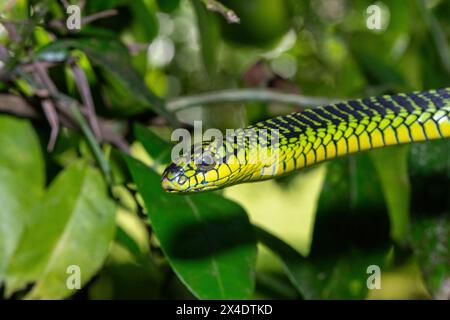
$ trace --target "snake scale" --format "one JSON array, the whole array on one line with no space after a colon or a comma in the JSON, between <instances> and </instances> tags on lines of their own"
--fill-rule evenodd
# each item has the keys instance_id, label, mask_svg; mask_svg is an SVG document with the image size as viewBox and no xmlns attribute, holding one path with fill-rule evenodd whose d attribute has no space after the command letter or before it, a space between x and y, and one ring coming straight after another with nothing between
<instances>
[{"instance_id":1,"label":"snake scale","mask_svg":"<svg viewBox=\"0 0 450 320\"><path fill-rule=\"evenodd\" d=\"M212 190L246 182L259 181L281 176L292 172L330 159L363 151L390 146L446 138L450 137L450 88L388 95L359 99L308 109L303 111L266 120L237 131L232 135L228 135L221 141L216 140L193 145L191 154L169 165L163 174L162 186L167 192L179 193ZM257 152L264 154L263 161L254 161Z\"/></svg>"}]
</instances>

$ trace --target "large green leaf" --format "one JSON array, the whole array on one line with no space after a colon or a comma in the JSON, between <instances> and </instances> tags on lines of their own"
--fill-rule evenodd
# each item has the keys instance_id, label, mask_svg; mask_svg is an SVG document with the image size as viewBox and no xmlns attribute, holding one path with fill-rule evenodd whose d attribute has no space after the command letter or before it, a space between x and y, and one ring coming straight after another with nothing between
<instances>
[{"instance_id":1,"label":"large green leaf","mask_svg":"<svg viewBox=\"0 0 450 320\"><path fill-rule=\"evenodd\" d=\"M441 212L448 211L450 207L450 192L448 187L450 183L450 139L413 144L411 147L408 164L411 182L411 208L413 212Z\"/></svg>"},{"instance_id":2,"label":"large green leaf","mask_svg":"<svg viewBox=\"0 0 450 320\"><path fill-rule=\"evenodd\" d=\"M444 296L440 299L448 299L448 293L445 297L446 288L445 290L446 282L450 277L450 255L449 251L450 245L450 220L447 212L435 217L431 216L425 217L415 217L412 222L412 242L414 247L414 251L416 255L430 293L437 298L441 291Z\"/></svg>"},{"instance_id":3,"label":"large green leaf","mask_svg":"<svg viewBox=\"0 0 450 320\"><path fill-rule=\"evenodd\" d=\"M410 224L409 220L410 214L410 187L408 173L407 158L409 149L407 145L401 147L397 147L375 150L370 153L377 171L388 210L390 221L391 235L392 239L402 244L406 244L410 230Z\"/></svg>"},{"instance_id":4,"label":"large green leaf","mask_svg":"<svg viewBox=\"0 0 450 320\"><path fill-rule=\"evenodd\" d=\"M0 284L4 279L5 271L11 255L16 247L24 227L30 219L32 212L32 208L39 200L43 193L45 180L43 158L38 139L30 123L25 120L21 120L7 116L0 116L0 201L1 205L0 212Z\"/></svg>"},{"instance_id":5,"label":"large green leaf","mask_svg":"<svg viewBox=\"0 0 450 320\"><path fill-rule=\"evenodd\" d=\"M309 299L320 298L319 285L319 277L311 261L301 256L296 250L286 243L265 230L261 228L257 228L256 230L259 241L277 255L281 261L285 272L292 284L304 298Z\"/></svg>"},{"instance_id":6,"label":"large green leaf","mask_svg":"<svg viewBox=\"0 0 450 320\"><path fill-rule=\"evenodd\" d=\"M107 194L107 187L100 173L81 161L75 163L63 171L50 186L35 214L32 221L26 230L11 260L7 273L7 292L11 293L30 282L36 283L26 297L35 299L40 298L54 299L67 297L75 292L65 285L69 275L67 270L69 266L79 266L81 274L81 285L85 284L99 269L107 255L110 243L114 236L115 226L115 205L109 198Z\"/></svg>"},{"instance_id":7,"label":"large green leaf","mask_svg":"<svg viewBox=\"0 0 450 320\"><path fill-rule=\"evenodd\" d=\"M412 230L412 245L428 289L434 297L446 299L445 292L445 279L450 278L450 257L449 253L450 243L450 221L449 217L450 197L450 190L448 186L450 182L450 140L439 140L412 145L409 160L409 169L411 177L412 191L411 208L413 215L411 220Z\"/></svg>"},{"instance_id":8,"label":"large green leaf","mask_svg":"<svg viewBox=\"0 0 450 320\"><path fill-rule=\"evenodd\" d=\"M377 176L373 174L375 168L368 154L365 153L345 158L337 159L329 163L327 175L319 202L314 230L311 252L308 258L314 266L320 281L314 282L319 286L315 289L319 294L318 298L327 299L364 299L368 291L366 284L368 276L366 267L373 265L384 266L387 253L390 246L389 233L389 222L381 188Z\"/></svg>"},{"instance_id":9,"label":"large green leaf","mask_svg":"<svg viewBox=\"0 0 450 320\"><path fill-rule=\"evenodd\" d=\"M203 63L209 76L213 78L217 70L217 54L220 43L220 29L217 16L207 10L204 4L200 1L192 0L193 7L196 13L198 29L200 37L201 49Z\"/></svg>"},{"instance_id":10,"label":"large green leaf","mask_svg":"<svg viewBox=\"0 0 450 320\"><path fill-rule=\"evenodd\" d=\"M376 248L369 253L366 253L360 250L353 250L342 255L329 258L317 257L309 258L305 258L293 248L285 242L266 231L258 228L257 231L258 239L262 244L268 248L280 259L285 273L291 283L305 299L342 299L346 298L355 299L360 299L364 298L367 292L366 281L368 277L367 271L367 267L374 264L382 266L383 258L387 252L386 248Z\"/></svg>"},{"instance_id":11,"label":"large green leaf","mask_svg":"<svg viewBox=\"0 0 450 320\"><path fill-rule=\"evenodd\" d=\"M132 24L131 27L135 38L139 41L145 41L149 42L157 36L159 27L158 22L156 16L156 8L153 8L153 5L149 6L147 1L137 0L139 1L125 1L129 6L134 17L132 20Z\"/></svg>"},{"instance_id":12,"label":"large green leaf","mask_svg":"<svg viewBox=\"0 0 450 320\"><path fill-rule=\"evenodd\" d=\"M128 156L124 156L134 181L144 200L152 227L170 264L181 280L199 299L244 299L250 297L254 289L254 267L256 252L256 245L252 227L243 209L233 202L214 194L201 194L193 196L178 196L165 193L160 186L160 176L152 171L142 163Z\"/></svg>"}]
</instances>

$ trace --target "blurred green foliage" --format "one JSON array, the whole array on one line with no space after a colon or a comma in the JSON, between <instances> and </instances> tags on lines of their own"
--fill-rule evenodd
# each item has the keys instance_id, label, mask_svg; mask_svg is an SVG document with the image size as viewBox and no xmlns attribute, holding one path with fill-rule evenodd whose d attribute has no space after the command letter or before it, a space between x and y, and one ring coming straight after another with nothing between
<instances>
[{"instance_id":1,"label":"blurred green foliage","mask_svg":"<svg viewBox=\"0 0 450 320\"><path fill-rule=\"evenodd\" d=\"M16 0L11 8L8 1L0 3L0 51L0 107L8 103L7 96L21 96L38 111L28 120L0 114L0 291L1 298L73 298L77 299L162 298L242 299L249 298L355 299L372 298L439 298L445 281L449 280L450 145L448 140L390 149L339 159L279 180L232 187L216 193L182 197L165 194L160 187L159 174L170 158L170 129L182 124L189 128L195 119L217 127L237 127L278 114L290 112L298 107L264 103L243 103L197 106L175 113L167 108L173 98L214 89L256 87L328 97L345 98L449 86L450 75L448 49L450 0L377 2L382 8L383 30L368 30L366 9L373 1L319 0L222 0L223 4L236 12L242 23L229 25L220 13L208 11L202 0L116 0L86 1L81 13L83 18L112 9L114 13L82 25L81 30L69 31L65 27L66 10L59 1ZM57 89L72 104L85 98L78 88L72 67L75 62L86 75L97 117L108 134L97 148L114 175L111 183L104 179L93 142L75 128L76 122L61 130L54 151L44 152L50 132L41 109L43 82L34 78L28 67L36 61L50 65L49 74ZM379 265L382 270L382 290L367 290L368 265ZM81 290L73 290L65 286L71 264L81 267ZM125 143L132 146L128 155L118 148Z\"/></svg>"}]
</instances>

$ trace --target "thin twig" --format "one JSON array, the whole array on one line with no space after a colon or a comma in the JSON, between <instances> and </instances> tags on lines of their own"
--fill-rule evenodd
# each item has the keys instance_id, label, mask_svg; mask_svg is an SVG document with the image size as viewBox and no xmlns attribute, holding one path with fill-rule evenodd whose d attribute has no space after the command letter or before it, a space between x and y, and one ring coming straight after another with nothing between
<instances>
[{"instance_id":1,"label":"thin twig","mask_svg":"<svg viewBox=\"0 0 450 320\"><path fill-rule=\"evenodd\" d=\"M201 0L209 11L220 13L227 21L227 22L231 24L234 23L240 23L240 19L235 12L224 5L220 2L215 0Z\"/></svg>"},{"instance_id":2,"label":"thin twig","mask_svg":"<svg viewBox=\"0 0 450 320\"><path fill-rule=\"evenodd\" d=\"M50 125L51 129L50 137L48 142L47 149L49 152L53 151L58 137L60 127L58 114L57 114L55 106L52 100L47 98L42 100L42 107L45 115Z\"/></svg>"},{"instance_id":3,"label":"thin twig","mask_svg":"<svg viewBox=\"0 0 450 320\"><path fill-rule=\"evenodd\" d=\"M60 125L58 115L56 111L55 104L48 98L44 98L42 101L42 107L45 115L49 123L51 130L50 136L47 147L47 151L53 151L59 132ZM56 86L54 85L49 76L46 68L38 61L34 61L33 63L36 72L36 76L43 82L50 92L56 92L57 90Z\"/></svg>"},{"instance_id":4,"label":"thin twig","mask_svg":"<svg viewBox=\"0 0 450 320\"><path fill-rule=\"evenodd\" d=\"M37 120L45 120L40 113L36 111L35 106L28 101L23 97L10 94L0 94L0 113L5 113L21 117ZM100 129L103 137L102 141L113 145L125 153L129 153L129 146L127 141L119 134L114 131L115 121L98 118ZM71 115L68 110L60 108L60 115L59 116L61 125L70 129L78 129L76 120ZM36 91L43 91L41 89Z\"/></svg>"},{"instance_id":5,"label":"thin twig","mask_svg":"<svg viewBox=\"0 0 450 320\"><path fill-rule=\"evenodd\" d=\"M130 44L126 44L128 50L131 55L134 55L142 51L147 51L150 45L150 43L128 43Z\"/></svg>"},{"instance_id":6,"label":"thin twig","mask_svg":"<svg viewBox=\"0 0 450 320\"><path fill-rule=\"evenodd\" d=\"M114 16L118 14L118 11L114 9L109 9L111 10L107 10L92 14L81 19L81 25L85 25L97 20L109 17ZM66 22L63 20L50 20L48 23L49 26L55 28L61 29L65 29L66 27Z\"/></svg>"},{"instance_id":7,"label":"thin twig","mask_svg":"<svg viewBox=\"0 0 450 320\"><path fill-rule=\"evenodd\" d=\"M109 17L114 16L118 14L118 11L114 9L109 9L111 10L107 10L92 14L81 19L81 24L83 25L88 24L96 20L97 20Z\"/></svg>"},{"instance_id":8,"label":"thin twig","mask_svg":"<svg viewBox=\"0 0 450 320\"><path fill-rule=\"evenodd\" d=\"M312 107L320 105L327 105L339 101L339 99L326 98L322 97L313 97L296 94L284 93L272 90L262 89L232 89L228 90L216 91L190 96L183 96L167 101L167 107L169 111L178 111L187 108L202 105L206 105L227 102L244 102L248 101L263 102L271 102L289 104L305 107Z\"/></svg>"},{"instance_id":9,"label":"thin twig","mask_svg":"<svg viewBox=\"0 0 450 320\"><path fill-rule=\"evenodd\" d=\"M103 174L106 181L109 185L112 185L112 178L111 169L108 162L105 157L101 148L90 128L89 125L81 111L81 106L73 99L59 92L48 74L46 69L37 64L36 67L36 72L43 85L44 86L40 86L35 83L29 83L37 89L41 89L47 90L51 97L55 100L56 104L55 105L61 109L67 109L71 114L71 115L77 122L86 139L88 144L92 151Z\"/></svg>"},{"instance_id":10,"label":"thin twig","mask_svg":"<svg viewBox=\"0 0 450 320\"><path fill-rule=\"evenodd\" d=\"M33 63L36 73L37 76L44 85L44 89L45 87L49 92L49 93L53 95L58 92L56 85L54 84L49 75L47 70L43 64L39 61L37 60L33 62Z\"/></svg>"},{"instance_id":11,"label":"thin twig","mask_svg":"<svg viewBox=\"0 0 450 320\"><path fill-rule=\"evenodd\" d=\"M56 62L44 61L40 60L40 64L46 69L48 69L57 66L61 64L60 62ZM21 65L21 67L25 72L30 73L35 71L35 67L36 67L34 63L30 63L26 64L25 63Z\"/></svg>"},{"instance_id":12,"label":"thin twig","mask_svg":"<svg viewBox=\"0 0 450 320\"><path fill-rule=\"evenodd\" d=\"M7 61L5 60L7 60L9 56L8 51L4 45L0 44L0 61L5 62Z\"/></svg>"},{"instance_id":13,"label":"thin twig","mask_svg":"<svg viewBox=\"0 0 450 320\"><path fill-rule=\"evenodd\" d=\"M70 3L66 0L60 0L65 9L70 6Z\"/></svg>"},{"instance_id":14,"label":"thin twig","mask_svg":"<svg viewBox=\"0 0 450 320\"><path fill-rule=\"evenodd\" d=\"M14 23L9 21L3 20L3 18L1 22L4 27L8 33L11 40L15 42L21 42L22 38L20 34L17 30Z\"/></svg>"},{"instance_id":15,"label":"thin twig","mask_svg":"<svg viewBox=\"0 0 450 320\"><path fill-rule=\"evenodd\" d=\"M72 112L73 117L77 120L80 127L85 137L87 142L91 149L95 157L108 185L112 186L112 172L108 162L105 157L102 150L90 128L85 118L81 112L78 105L73 99L68 105L69 110Z\"/></svg>"},{"instance_id":16,"label":"thin twig","mask_svg":"<svg viewBox=\"0 0 450 320\"><path fill-rule=\"evenodd\" d=\"M94 104L91 92L85 72L74 62L71 65L75 80L77 86L83 103L86 107L88 120L93 131L98 140L101 140L101 133L96 115Z\"/></svg>"},{"instance_id":17,"label":"thin twig","mask_svg":"<svg viewBox=\"0 0 450 320\"><path fill-rule=\"evenodd\" d=\"M11 10L16 4L17 0L9 0L4 7L4 11L7 12L11 11Z\"/></svg>"},{"instance_id":18,"label":"thin twig","mask_svg":"<svg viewBox=\"0 0 450 320\"><path fill-rule=\"evenodd\" d=\"M39 117L39 113L35 110L33 106L31 105L22 97L9 94L0 94L0 112L4 112L10 114L16 115L22 117L30 118L35 119Z\"/></svg>"}]
</instances>

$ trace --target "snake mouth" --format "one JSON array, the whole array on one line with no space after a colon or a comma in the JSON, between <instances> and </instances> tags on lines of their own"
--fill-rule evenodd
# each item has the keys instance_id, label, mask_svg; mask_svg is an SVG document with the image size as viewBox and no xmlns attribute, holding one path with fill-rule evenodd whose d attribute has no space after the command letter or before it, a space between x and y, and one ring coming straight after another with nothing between
<instances>
[{"instance_id":1,"label":"snake mouth","mask_svg":"<svg viewBox=\"0 0 450 320\"><path fill-rule=\"evenodd\" d=\"M167 192L172 193L178 193L183 191L176 187L173 182L168 178L164 176L163 177L161 180L161 185L163 189Z\"/></svg>"},{"instance_id":2,"label":"snake mouth","mask_svg":"<svg viewBox=\"0 0 450 320\"><path fill-rule=\"evenodd\" d=\"M161 185L164 190L168 193L175 194L185 194L202 192L211 191L217 189L219 189L213 186L202 186L200 185L196 186L192 186L183 188L183 187L175 183L170 179L165 176L163 176L161 180Z\"/></svg>"}]
</instances>

